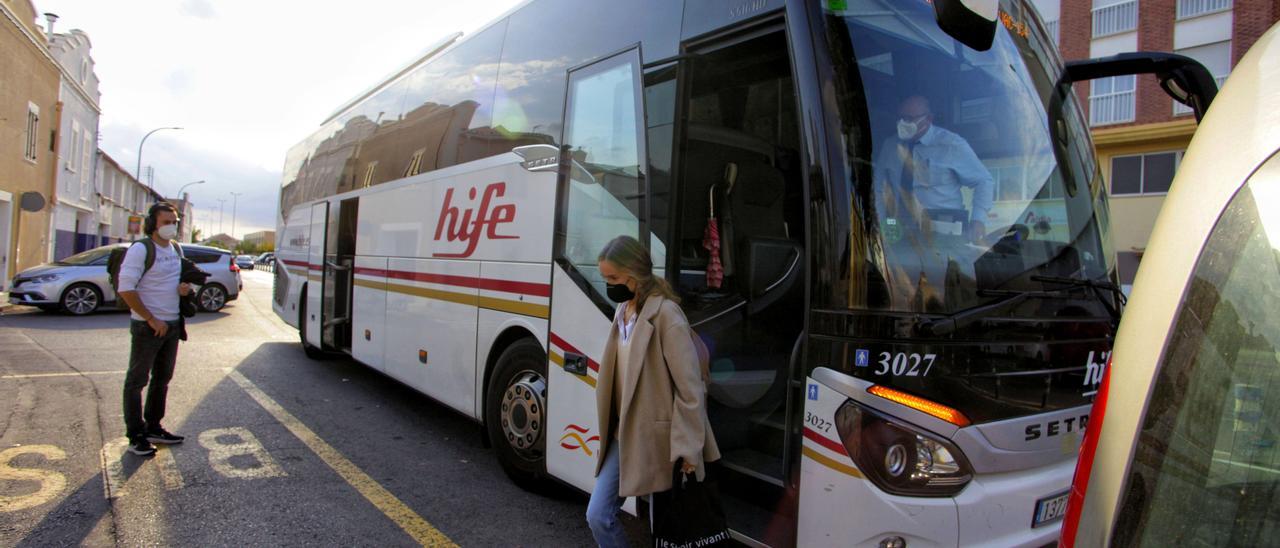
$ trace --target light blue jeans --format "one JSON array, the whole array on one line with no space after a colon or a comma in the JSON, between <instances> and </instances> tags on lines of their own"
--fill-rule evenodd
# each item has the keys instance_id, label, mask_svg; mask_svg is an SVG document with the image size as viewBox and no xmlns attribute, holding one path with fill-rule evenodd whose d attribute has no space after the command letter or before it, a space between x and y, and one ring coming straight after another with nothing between
<instances>
[{"instance_id":1,"label":"light blue jeans","mask_svg":"<svg viewBox=\"0 0 1280 548\"><path fill-rule=\"evenodd\" d=\"M627 548L629 544L624 528L617 515L625 499L618 496L619 488L619 455L617 439L611 441L606 453L604 463L597 478L587 509L586 518L597 544L602 548Z\"/></svg>"}]
</instances>

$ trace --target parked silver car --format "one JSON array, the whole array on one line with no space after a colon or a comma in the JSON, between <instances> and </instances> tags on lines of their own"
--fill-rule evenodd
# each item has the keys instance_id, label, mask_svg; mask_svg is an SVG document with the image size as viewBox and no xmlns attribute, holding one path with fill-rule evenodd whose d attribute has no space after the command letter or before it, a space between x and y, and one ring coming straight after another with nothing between
<instances>
[{"instance_id":1,"label":"parked silver car","mask_svg":"<svg viewBox=\"0 0 1280 548\"><path fill-rule=\"evenodd\" d=\"M117 297L110 284L107 269L107 263L112 249L130 244L120 243L95 248L64 259L22 271L13 278L8 301L13 304L36 306L47 311L64 310L75 315L89 314L105 305L114 304ZM229 252L217 248L187 244L181 244L185 256L211 275L208 283L197 288L197 302L203 311L219 311L229 301L237 299L242 286L239 267L235 265Z\"/></svg>"}]
</instances>

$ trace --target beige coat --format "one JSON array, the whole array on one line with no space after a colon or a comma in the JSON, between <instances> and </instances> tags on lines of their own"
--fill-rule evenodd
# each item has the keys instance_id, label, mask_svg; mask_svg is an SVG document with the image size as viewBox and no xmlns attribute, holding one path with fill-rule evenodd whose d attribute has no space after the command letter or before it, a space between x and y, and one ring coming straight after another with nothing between
<instances>
[{"instance_id":1,"label":"beige coat","mask_svg":"<svg viewBox=\"0 0 1280 548\"><path fill-rule=\"evenodd\" d=\"M620 397L617 436L620 452L619 496L637 496L669 490L672 486L673 466L680 458L695 465L698 480L705 478L705 464L721 458L706 414L706 390L691 329L684 314L677 304L659 296L650 296L638 316L631 336L628 374L622 385L622 395L614 394L616 359L619 335L616 325L611 328L597 382L597 407L601 436L596 475L600 473L613 433L609 431L613 398Z\"/></svg>"}]
</instances>

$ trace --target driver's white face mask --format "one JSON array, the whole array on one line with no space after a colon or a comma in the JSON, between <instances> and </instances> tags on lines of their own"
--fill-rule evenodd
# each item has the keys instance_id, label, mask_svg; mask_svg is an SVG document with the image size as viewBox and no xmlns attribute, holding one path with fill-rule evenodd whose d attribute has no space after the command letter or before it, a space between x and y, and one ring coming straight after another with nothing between
<instances>
[{"instance_id":1,"label":"driver's white face mask","mask_svg":"<svg viewBox=\"0 0 1280 548\"><path fill-rule=\"evenodd\" d=\"M905 141L914 137L920 131L920 121L908 121L904 119L900 119L898 122L897 129L899 139Z\"/></svg>"}]
</instances>

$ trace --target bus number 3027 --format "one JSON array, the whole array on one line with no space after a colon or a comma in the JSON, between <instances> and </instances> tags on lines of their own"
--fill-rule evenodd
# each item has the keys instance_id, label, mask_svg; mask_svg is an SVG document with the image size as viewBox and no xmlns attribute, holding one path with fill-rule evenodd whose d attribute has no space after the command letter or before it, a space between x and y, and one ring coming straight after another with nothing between
<instances>
[{"instance_id":1,"label":"bus number 3027","mask_svg":"<svg viewBox=\"0 0 1280 548\"><path fill-rule=\"evenodd\" d=\"M879 366L873 374L880 375L892 374L894 376L927 376L933 365L937 354L899 353L881 352L879 356ZM920 365L925 365L922 371Z\"/></svg>"}]
</instances>

